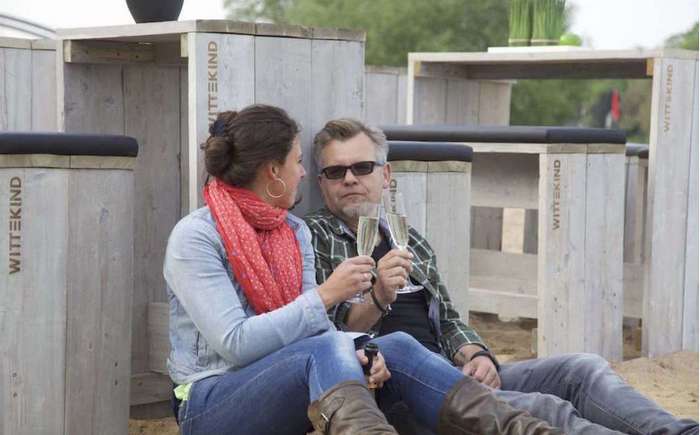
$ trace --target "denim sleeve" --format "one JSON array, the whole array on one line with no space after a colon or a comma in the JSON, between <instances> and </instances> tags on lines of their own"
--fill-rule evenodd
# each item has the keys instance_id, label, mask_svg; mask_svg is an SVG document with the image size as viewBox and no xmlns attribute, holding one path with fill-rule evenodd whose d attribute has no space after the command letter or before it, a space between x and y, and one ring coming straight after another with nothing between
<instances>
[{"instance_id":1,"label":"denim sleeve","mask_svg":"<svg viewBox=\"0 0 700 435\"><path fill-rule=\"evenodd\" d=\"M302 292L305 292L316 289L318 286L315 267L316 258L312 244L312 238L310 230L306 224L301 220L300 226L296 233L302 257L303 265L302 288Z\"/></svg>"},{"instance_id":2,"label":"denim sleeve","mask_svg":"<svg viewBox=\"0 0 700 435\"><path fill-rule=\"evenodd\" d=\"M198 330L217 353L236 367L242 367L297 340L328 330L332 325L328 320L324 306L315 288L309 288L292 302L282 307L267 313L251 316L247 314L226 269L227 259L221 255L224 251L215 228L203 221L185 218L174 229L169 239L165 257L164 274L166 281ZM312 267L310 272L305 270L305 274L314 272Z\"/></svg>"}]
</instances>

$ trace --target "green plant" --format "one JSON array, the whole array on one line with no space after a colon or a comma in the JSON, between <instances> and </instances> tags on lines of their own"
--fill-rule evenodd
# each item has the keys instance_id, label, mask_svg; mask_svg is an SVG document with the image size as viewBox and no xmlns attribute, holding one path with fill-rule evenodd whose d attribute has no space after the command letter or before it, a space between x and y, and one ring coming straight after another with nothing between
<instances>
[{"instance_id":1,"label":"green plant","mask_svg":"<svg viewBox=\"0 0 700 435\"><path fill-rule=\"evenodd\" d=\"M532 31L532 0L511 0L510 9L510 30L508 42L512 46L527 46L530 42Z\"/></svg>"},{"instance_id":2,"label":"green plant","mask_svg":"<svg viewBox=\"0 0 700 435\"><path fill-rule=\"evenodd\" d=\"M566 0L533 0L533 12L532 35L531 45L557 45L560 37L564 31L565 23L565 18Z\"/></svg>"}]
</instances>

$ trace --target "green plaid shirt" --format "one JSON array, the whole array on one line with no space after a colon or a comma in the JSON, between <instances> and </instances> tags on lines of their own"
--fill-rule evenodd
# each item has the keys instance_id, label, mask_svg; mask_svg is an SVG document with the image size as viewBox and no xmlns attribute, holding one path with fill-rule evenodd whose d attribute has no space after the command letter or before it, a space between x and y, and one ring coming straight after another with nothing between
<instances>
[{"instance_id":1,"label":"green plaid shirt","mask_svg":"<svg viewBox=\"0 0 700 435\"><path fill-rule=\"evenodd\" d=\"M483 341L476 331L462 322L450 299L446 288L438 273L436 256L429 244L415 229L409 228L409 251L414 255L411 279L423 285L430 295L429 316L437 334L442 353L452 361L455 354L464 344L476 344L488 350ZM343 222L332 214L328 209L324 208L308 215L304 218L312 233L312 243L316 257L316 277L318 283L323 283L340 263L346 259L357 255L355 236ZM330 318L339 329L346 330L346 320L351 304L346 302L333 307L329 312ZM369 332L375 335L379 329L379 322ZM381 226L386 229L386 222L380 221Z\"/></svg>"}]
</instances>

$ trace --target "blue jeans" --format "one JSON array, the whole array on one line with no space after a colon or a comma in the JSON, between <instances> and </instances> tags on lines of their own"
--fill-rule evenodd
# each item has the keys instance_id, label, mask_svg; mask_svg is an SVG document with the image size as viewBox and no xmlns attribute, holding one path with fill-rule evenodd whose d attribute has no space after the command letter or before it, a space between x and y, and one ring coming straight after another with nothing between
<instances>
[{"instance_id":1,"label":"blue jeans","mask_svg":"<svg viewBox=\"0 0 700 435\"><path fill-rule=\"evenodd\" d=\"M501 372L502 388L494 393L515 408L524 410L556 427L562 428L568 434L615 434L620 432L634 434L667 434L698 433L698 423L692 420L679 420L626 384L609 366L606 360L594 354L569 354L503 365ZM460 370L442 357L429 351L406 333L395 333L371 340L378 344L392 374L391 378L378 393L378 402L385 413L399 401L403 401L422 428L435 431L439 411L446 393L463 376Z\"/></svg>"},{"instance_id":2,"label":"blue jeans","mask_svg":"<svg viewBox=\"0 0 700 435\"><path fill-rule=\"evenodd\" d=\"M342 332L329 332L297 341L239 370L197 381L192 386L188 400L183 402L179 410L180 427L182 435L199 434L244 434L258 435L263 433L301 435L310 427L306 413L310 402L319 398L324 391L341 382L355 380L365 383L365 378L355 352L354 341Z\"/></svg>"},{"instance_id":3,"label":"blue jeans","mask_svg":"<svg viewBox=\"0 0 700 435\"><path fill-rule=\"evenodd\" d=\"M195 382L190 391L189 399L180 406L179 419L182 434L255 434L268 433L301 435L310 427L306 412L310 402L319 398L324 391L341 382L351 380L366 382L355 353L354 342L344 333L330 332L298 341L257 361L242 369ZM410 406L417 418L428 427L436 428L439 411L445 395L462 376L445 358L428 350L406 333L397 332L371 340L378 344L392 374L390 379L378 393L378 401L382 409L388 409L401 400Z\"/></svg>"},{"instance_id":4,"label":"blue jeans","mask_svg":"<svg viewBox=\"0 0 700 435\"><path fill-rule=\"evenodd\" d=\"M692 420L679 420L626 384L610 367L606 360L596 354L568 354L553 357L531 360L504 365L500 373L502 384L501 390L495 390L496 395L516 408L526 410L535 416L563 429L569 434L609 434L622 432L632 434L667 434L698 433L698 423Z\"/></svg>"}]
</instances>

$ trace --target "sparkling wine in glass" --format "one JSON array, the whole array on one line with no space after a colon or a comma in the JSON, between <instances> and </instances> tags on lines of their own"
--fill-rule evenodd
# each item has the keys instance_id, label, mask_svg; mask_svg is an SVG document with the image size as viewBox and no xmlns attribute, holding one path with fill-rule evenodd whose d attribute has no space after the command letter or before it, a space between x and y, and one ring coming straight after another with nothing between
<instances>
[{"instance_id":1,"label":"sparkling wine in glass","mask_svg":"<svg viewBox=\"0 0 700 435\"><path fill-rule=\"evenodd\" d=\"M358 255L364 255L371 256L376 245L376 240L378 233L379 209L379 204L367 202L359 204L359 217L356 238ZM364 293L361 291L347 301L353 303L364 303Z\"/></svg>"},{"instance_id":2,"label":"sparkling wine in glass","mask_svg":"<svg viewBox=\"0 0 700 435\"><path fill-rule=\"evenodd\" d=\"M384 191L383 197L386 214L386 218L388 223L391 237L395 245L401 250L407 250L409 239L409 235L405 203L402 194L396 190L394 185L391 189ZM421 286L417 286L412 284L409 279L407 284L403 288L397 289L396 293L400 294L405 293L412 293L424 288Z\"/></svg>"}]
</instances>

